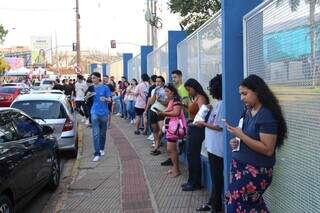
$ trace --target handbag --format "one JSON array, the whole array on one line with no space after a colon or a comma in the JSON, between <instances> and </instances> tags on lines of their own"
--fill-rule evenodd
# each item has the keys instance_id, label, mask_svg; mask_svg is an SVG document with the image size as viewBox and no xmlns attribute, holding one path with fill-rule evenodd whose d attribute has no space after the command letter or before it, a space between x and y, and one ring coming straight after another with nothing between
<instances>
[{"instance_id":1,"label":"handbag","mask_svg":"<svg viewBox=\"0 0 320 213\"><path fill-rule=\"evenodd\" d=\"M177 117L170 117L166 118L165 124L164 127L165 127L166 139L169 141L176 141L185 137L187 133L187 124L185 116L183 112L181 112L181 114Z\"/></svg>"}]
</instances>

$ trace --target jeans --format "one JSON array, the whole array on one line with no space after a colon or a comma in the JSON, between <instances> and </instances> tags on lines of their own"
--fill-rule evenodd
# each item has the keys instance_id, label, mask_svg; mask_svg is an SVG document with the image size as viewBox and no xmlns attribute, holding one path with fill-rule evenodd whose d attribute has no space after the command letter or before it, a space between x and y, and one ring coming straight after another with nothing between
<instances>
[{"instance_id":1,"label":"jeans","mask_svg":"<svg viewBox=\"0 0 320 213\"><path fill-rule=\"evenodd\" d=\"M115 113L121 113L122 115L122 107L121 100L120 96L114 96L113 99L115 103Z\"/></svg>"},{"instance_id":2,"label":"jeans","mask_svg":"<svg viewBox=\"0 0 320 213\"><path fill-rule=\"evenodd\" d=\"M86 110L86 106L84 101L75 101L76 105L76 110L81 116L85 116L87 118Z\"/></svg>"},{"instance_id":3,"label":"jeans","mask_svg":"<svg viewBox=\"0 0 320 213\"><path fill-rule=\"evenodd\" d=\"M96 114L92 114L91 116L92 124L93 138L93 142L95 153L94 151L94 156L100 156L100 150L104 150L105 149L106 137L107 126L108 120L108 116L100 116Z\"/></svg>"},{"instance_id":4,"label":"jeans","mask_svg":"<svg viewBox=\"0 0 320 213\"><path fill-rule=\"evenodd\" d=\"M124 97L120 97L120 101L122 106L122 117L127 118L128 117L127 106L126 108L126 103L123 98Z\"/></svg>"},{"instance_id":5,"label":"jeans","mask_svg":"<svg viewBox=\"0 0 320 213\"><path fill-rule=\"evenodd\" d=\"M127 101L126 105L128 114L130 119L133 120L131 119L135 119L135 111L134 107L135 105L135 101L131 100L130 100L128 101Z\"/></svg>"},{"instance_id":6,"label":"jeans","mask_svg":"<svg viewBox=\"0 0 320 213\"><path fill-rule=\"evenodd\" d=\"M205 130L204 128L200 128L196 126L190 125L188 125L188 133L187 152L188 168L189 172L188 183L196 187L201 187L201 151L202 143L204 139L205 135Z\"/></svg>"}]
</instances>

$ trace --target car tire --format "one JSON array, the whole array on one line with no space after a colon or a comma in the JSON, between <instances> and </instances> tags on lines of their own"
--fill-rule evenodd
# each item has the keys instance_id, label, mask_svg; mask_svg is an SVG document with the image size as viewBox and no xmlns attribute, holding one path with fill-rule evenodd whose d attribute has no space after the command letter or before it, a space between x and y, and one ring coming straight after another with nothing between
<instances>
[{"instance_id":1,"label":"car tire","mask_svg":"<svg viewBox=\"0 0 320 213\"><path fill-rule=\"evenodd\" d=\"M58 155L55 153L53 157L52 164L51 172L48 184L47 185L47 189L50 191L55 191L59 185L60 181L60 162Z\"/></svg>"},{"instance_id":2,"label":"car tire","mask_svg":"<svg viewBox=\"0 0 320 213\"><path fill-rule=\"evenodd\" d=\"M76 158L78 153L78 136L77 134L75 144L75 148L74 149L70 151L70 155L72 155L69 157L74 158Z\"/></svg>"},{"instance_id":3,"label":"car tire","mask_svg":"<svg viewBox=\"0 0 320 213\"><path fill-rule=\"evenodd\" d=\"M10 198L6 195L0 195L0 212L9 213L13 213L14 211L13 203L12 202Z\"/></svg>"}]
</instances>

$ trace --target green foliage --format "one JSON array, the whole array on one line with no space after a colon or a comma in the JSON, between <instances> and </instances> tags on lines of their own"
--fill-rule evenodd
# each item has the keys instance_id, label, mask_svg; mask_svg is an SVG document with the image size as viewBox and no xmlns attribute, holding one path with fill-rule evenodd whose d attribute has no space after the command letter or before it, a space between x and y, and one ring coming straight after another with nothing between
<instances>
[{"instance_id":1,"label":"green foliage","mask_svg":"<svg viewBox=\"0 0 320 213\"><path fill-rule=\"evenodd\" d=\"M3 25L0 24L0 42L1 44L4 40L8 32L8 30L5 30L3 26Z\"/></svg>"},{"instance_id":2,"label":"green foliage","mask_svg":"<svg viewBox=\"0 0 320 213\"><path fill-rule=\"evenodd\" d=\"M170 0L168 4L170 9L172 13L179 13L182 18L181 22L180 23L186 30L189 34L196 30L199 27L206 21L214 14L218 11L220 10L221 6L220 0Z\"/></svg>"},{"instance_id":3,"label":"green foliage","mask_svg":"<svg viewBox=\"0 0 320 213\"><path fill-rule=\"evenodd\" d=\"M4 59L0 58L0 75L3 75L5 71L9 69L11 67L9 65Z\"/></svg>"}]
</instances>

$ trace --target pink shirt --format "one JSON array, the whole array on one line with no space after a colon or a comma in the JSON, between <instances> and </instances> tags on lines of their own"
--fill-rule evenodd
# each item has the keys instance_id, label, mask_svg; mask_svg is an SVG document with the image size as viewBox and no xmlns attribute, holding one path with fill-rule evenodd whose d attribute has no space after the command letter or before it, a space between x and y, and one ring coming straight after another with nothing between
<instances>
[{"instance_id":1,"label":"pink shirt","mask_svg":"<svg viewBox=\"0 0 320 213\"><path fill-rule=\"evenodd\" d=\"M144 109L146 106L146 99L149 86L150 85L146 82L143 82L139 83L136 87L135 92L136 96L136 100L135 107L138 108Z\"/></svg>"}]
</instances>

